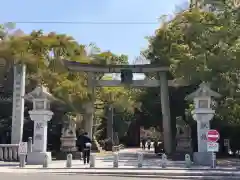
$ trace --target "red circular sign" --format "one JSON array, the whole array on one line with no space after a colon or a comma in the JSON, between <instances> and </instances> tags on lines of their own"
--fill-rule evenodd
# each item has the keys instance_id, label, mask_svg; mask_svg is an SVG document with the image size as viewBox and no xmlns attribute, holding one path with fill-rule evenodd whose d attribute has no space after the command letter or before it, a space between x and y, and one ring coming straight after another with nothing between
<instances>
[{"instance_id":1,"label":"red circular sign","mask_svg":"<svg viewBox=\"0 0 240 180\"><path fill-rule=\"evenodd\" d=\"M217 142L219 140L220 136L219 132L216 130L209 130L207 133L207 140L210 142Z\"/></svg>"}]
</instances>

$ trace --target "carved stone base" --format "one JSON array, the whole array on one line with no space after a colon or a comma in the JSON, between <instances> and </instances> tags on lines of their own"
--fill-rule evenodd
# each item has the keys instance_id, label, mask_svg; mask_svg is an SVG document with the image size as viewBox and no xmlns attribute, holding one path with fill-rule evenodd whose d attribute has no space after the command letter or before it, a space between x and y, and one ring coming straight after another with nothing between
<instances>
[{"instance_id":1,"label":"carved stone base","mask_svg":"<svg viewBox=\"0 0 240 180\"><path fill-rule=\"evenodd\" d=\"M66 160L67 159L67 155L70 153L66 152L57 152L54 157L55 158L57 159L55 160ZM81 156L81 152L75 151L73 151L71 152L73 160L80 160L82 155Z\"/></svg>"},{"instance_id":2,"label":"carved stone base","mask_svg":"<svg viewBox=\"0 0 240 180\"><path fill-rule=\"evenodd\" d=\"M193 149L192 151L192 139L188 137L179 137L181 138L177 138L176 152L192 153Z\"/></svg>"},{"instance_id":3,"label":"carved stone base","mask_svg":"<svg viewBox=\"0 0 240 180\"><path fill-rule=\"evenodd\" d=\"M52 157L51 152L31 152L27 154L27 165L43 165L44 162L47 155L47 159L48 163L51 163L52 159Z\"/></svg>"},{"instance_id":4,"label":"carved stone base","mask_svg":"<svg viewBox=\"0 0 240 180\"><path fill-rule=\"evenodd\" d=\"M76 140L78 139L74 136L69 136L65 137L61 137L61 151L64 152L73 152L77 151L76 144Z\"/></svg>"},{"instance_id":5,"label":"carved stone base","mask_svg":"<svg viewBox=\"0 0 240 180\"><path fill-rule=\"evenodd\" d=\"M212 161L212 153L210 152L194 152L193 155L193 160L196 165L209 166L211 166L213 164ZM215 162L216 164L216 161Z\"/></svg>"}]
</instances>

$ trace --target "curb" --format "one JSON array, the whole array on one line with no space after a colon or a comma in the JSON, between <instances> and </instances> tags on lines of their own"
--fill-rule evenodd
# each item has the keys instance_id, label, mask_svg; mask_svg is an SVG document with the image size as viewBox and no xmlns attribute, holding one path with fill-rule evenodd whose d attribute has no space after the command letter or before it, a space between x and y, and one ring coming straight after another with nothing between
<instances>
[{"instance_id":1,"label":"curb","mask_svg":"<svg viewBox=\"0 0 240 180\"><path fill-rule=\"evenodd\" d=\"M217 169L210 169L190 168L143 168L132 167L128 168L121 167L115 168L109 167L101 168L79 167L74 167L70 168L62 167L61 168L55 167L57 168L51 167L46 168L28 167L23 168L17 167L8 168L8 169L17 170L23 170L21 169L28 170L66 170L91 170L89 171L96 170L94 171L101 170L108 170L109 172L114 171L152 171L178 171L199 172L199 171L203 172L207 172L207 173L211 171L216 172L222 172L227 173L225 172L234 173L240 172L239 169L225 169L221 168Z\"/></svg>"}]
</instances>

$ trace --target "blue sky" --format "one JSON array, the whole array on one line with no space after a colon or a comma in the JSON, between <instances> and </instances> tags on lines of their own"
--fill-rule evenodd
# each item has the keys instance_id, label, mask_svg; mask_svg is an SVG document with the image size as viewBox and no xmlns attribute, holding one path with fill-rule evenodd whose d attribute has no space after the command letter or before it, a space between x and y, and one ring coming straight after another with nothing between
<instances>
[{"instance_id":1,"label":"blue sky","mask_svg":"<svg viewBox=\"0 0 240 180\"><path fill-rule=\"evenodd\" d=\"M25 0L21 1L13 0L8 0L1 3L0 22L38 21L77 21L100 22L154 22L150 24L76 24L17 24L17 27L28 33L35 29L35 30L42 29L46 32L54 31L71 35L82 44L88 44L92 42L96 43L102 50L110 50L115 53L120 54L125 54L129 56L129 60L132 61L134 57L139 55L139 51L147 47L147 43L145 37L153 34L156 28L159 27L158 18L162 15L172 13L176 6L186 2L186 0L70 0L66 1L62 0L47 0L35 1Z\"/></svg>"}]
</instances>

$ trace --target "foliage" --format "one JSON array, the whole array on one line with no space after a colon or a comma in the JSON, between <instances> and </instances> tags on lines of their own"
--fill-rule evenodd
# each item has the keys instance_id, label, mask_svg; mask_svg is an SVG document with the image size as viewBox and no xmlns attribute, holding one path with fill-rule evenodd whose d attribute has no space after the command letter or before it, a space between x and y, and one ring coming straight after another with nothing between
<instances>
[{"instance_id":1,"label":"foliage","mask_svg":"<svg viewBox=\"0 0 240 180\"><path fill-rule=\"evenodd\" d=\"M0 43L0 59L6 61L5 68L10 68L15 64L24 64L27 66L28 88L26 89L33 89L37 83L48 87L49 91L59 100L58 104L60 104L62 111L71 113L71 115L81 113L84 111L83 104L91 98L92 98L92 92L88 90L87 81L87 74L83 72L70 72L64 67L63 60L77 61L83 63L106 64L128 64L128 57L124 55L119 56L109 51L102 52L95 44L83 45L75 41L73 37L63 34L58 34L54 32L45 33L41 30L33 31L29 34L25 34L19 30L15 30L14 23L6 23L0 27L1 42ZM133 94L127 89L121 87L117 88L96 88L96 102L112 103L118 111L120 113L128 115L133 113L134 101ZM102 115L103 111L97 109L96 113L98 117ZM100 73L96 75L99 80L105 75ZM110 94L113 99L109 99Z\"/></svg>"},{"instance_id":2,"label":"foliage","mask_svg":"<svg viewBox=\"0 0 240 180\"><path fill-rule=\"evenodd\" d=\"M156 31L155 35L149 38L149 46L147 50L143 52L143 55L153 63L170 66L172 75L176 79L183 79L190 84L196 84L202 81L210 82L212 88L220 92L224 97L218 104L216 119L225 121L225 123L240 123L239 110L239 75L240 63L239 65L240 53L240 14L239 7L234 6L230 1L218 1L213 1L209 0L208 3L211 11L205 11L197 7L192 8L177 14L171 21L164 21Z\"/></svg>"}]
</instances>

